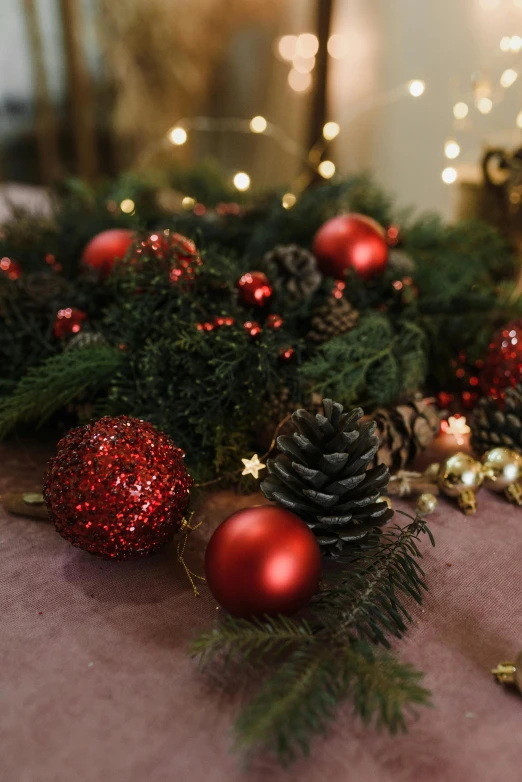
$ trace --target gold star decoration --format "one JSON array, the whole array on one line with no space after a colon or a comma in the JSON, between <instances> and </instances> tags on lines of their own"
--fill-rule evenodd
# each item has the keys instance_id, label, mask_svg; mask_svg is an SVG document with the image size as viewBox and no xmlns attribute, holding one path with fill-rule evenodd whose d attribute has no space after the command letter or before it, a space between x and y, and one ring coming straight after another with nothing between
<instances>
[{"instance_id":1,"label":"gold star decoration","mask_svg":"<svg viewBox=\"0 0 522 782\"><path fill-rule=\"evenodd\" d=\"M469 434L471 430L466 421L466 417L464 416L457 417L451 416L448 420L448 425L446 432L454 436L458 445L462 445L464 441L463 435Z\"/></svg>"},{"instance_id":2,"label":"gold star decoration","mask_svg":"<svg viewBox=\"0 0 522 782\"><path fill-rule=\"evenodd\" d=\"M244 468L241 475L251 475L257 480L259 476L259 471L267 467L259 460L258 454L254 454L250 459L241 459L244 465Z\"/></svg>"}]
</instances>

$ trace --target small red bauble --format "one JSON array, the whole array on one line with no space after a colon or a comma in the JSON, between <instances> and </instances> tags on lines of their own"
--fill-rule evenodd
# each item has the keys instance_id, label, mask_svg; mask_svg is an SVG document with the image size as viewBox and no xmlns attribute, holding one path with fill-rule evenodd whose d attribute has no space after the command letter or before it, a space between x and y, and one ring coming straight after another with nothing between
<instances>
[{"instance_id":1,"label":"small red bauble","mask_svg":"<svg viewBox=\"0 0 522 782\"><path fill-rule=\"evenodd\" d=\"M522 381L522 319L508 324L496 332L489 347L480 378L480 383L485 393L496 398L503 398L505 389L511 386L515 386Z\"/></svg>"},{"instance_id":2,"label":"small red bauble","mask_svg":"<svg viewBox=\"0 0 522 782\"><path fill-rule=\"evenodd\" d=\"M15 281L20 278L22 271L21 267L19 263L7 257L0 258L0 270L9 280Z\"/></svg>"},{"instance_id":3,"label":"small red bauble","mask_svg":"<svg viewBox=\"0 0 522 782\"><path fill-rule=\"evenodd\" d=\"M313 250L317 260L319 269L323 274L336 278L342 278L350 266L362 279L368 279L375 275L383 272L387 265L389 251L385 233L381 226L374 220L363 215L354 213L336 217L329 220L318 230L314 239Z\"/></svg>"},{"instance_id":4,"label":"small red bauble","mask_svg":"<svg viewBox=\"0 0 522 782\"><path fill-rule=\"evenodd\" d=\"M92 238L86 246L83 253L82 260L83 265L95 270L102 278L106 277L112 269L116 260L123 259L134 240L134 233L127 229L116 228L104 231Z\"/></svg>"},{"instance_id":5,"label":"small red bauble","mask_svg":"<svg viewBox=\"0 0 522 782\"><path fill-rule=\"evenodd\" d=\"M209 588L219 604L233 616L244 617L294 613L305 606L317 590L321 569L321 557L319 547L313 534L302 520L291 512L272 506L256 506L236 512L225 520L215 531L208 545L205 558L205 572Z\"/></svg>"},{"instance_id":6,"label":"small red bauble","mask_svg":"<svg viewBox=\"0 0 522 782\"><path fill-rule=\"evenodd\" d=\"M257 271L245 273L238 282L239 297L242 303L248 306L261 307L265 305L270 299L272 295L272 288L267 277L264 273Z\"/></svg>"},{"instance_id":7,"label":"small red bauble","mask_svg":"<svg viewBox=\"0 0 522 782\"><path fill-rule=\"evenodd\" d=\"M59 310L56 316L53 333L56 338L61 339L71 336L80 332L87 315L82 311L78 309L69 307Z\"/></svg>"},{"instance_id":8,"label":"small red bauble","mask_svg":"<svg viewBox=\"0 0 522 782\"><path fill-rule=\"evenodd\" d=\"M287 362L291 360L295 353L295 349L290 346L288 347L281 347L279 350L279 356L282 361Z\"/></svg>"},{"instance_id":9,"label":"small red bauble","mask_svg":"<svg viewBox=\"0 0 522 782\"><path fill-rule=\"evenodd\" d=\"M124 416L114 418L106 417L95 422L72 430L58 445L58 454L49 461L44 482L44 496L50 516L58 532L74 545L92 554L116 560L132 559L149 554L169 541L180 526L187 507L192 480L184 467L184 454L167 435L156 431L150 423Z\"/></svg>"},{"instance_id":10,"label":"small red bauble","mask_svg":"<svg viewBox=\"0 0 522 782\"><path fill-rule=\"evenodd\" d=\"M262 331L261 327L258 322L252 321L246 321L243 325L250 337L254 338L258 336Z\"/></svg>"},{"instance_id":11,"label":"small red bauble","mask_svg":"<svg viewBox=\"0 0 522 782\"><path fill-rule=\"evenodd\" d=\"M276 330L282 327L283 323L283 319L280 315L276 314L269 314L266 319L266 327L273 330Z\"/></svg>"}]
</instances>

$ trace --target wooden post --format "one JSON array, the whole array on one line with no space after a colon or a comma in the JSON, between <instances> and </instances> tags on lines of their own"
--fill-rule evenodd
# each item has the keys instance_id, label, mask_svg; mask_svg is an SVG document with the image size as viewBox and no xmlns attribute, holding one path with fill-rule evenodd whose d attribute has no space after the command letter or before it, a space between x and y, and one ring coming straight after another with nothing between
<instances>
[{"instance_id":1,"label":"wooden post","mask_svg":"<svg viewBox=\"0 0 522 782\"><path fill-rule=\"evenodd\" d=\"M35 120L41 180L45 184L50 184L59 177L61 170L59 158L57 124L54 109L50 97L46 75L41 34L34 0L24 0L26 15L26 21L29 38L31 54L34 85Z\"/></svg>"},{"instance_id":2,"label":"wooden post","mask_svg":"<svg viewBox=\"0 0 522 782\"><path fill-rule=\"evenodd\" d=\"M316 62L314 76L314 86L310 109L310 115L308 131L308 148L311 149L322 136L322 129L327 119L328 101L328 70L329 58L327 48L334 8L335 0L317 0L316 9L316 33L319 43L319 47L316 57Z\"/></svg>"},{"instance_id":3,"label":"wooden post","mask_svg":"<svg viewBox=\"0 0 522 782\"><path fill-rule=\"evenodd\" d=\"M98 172L98 158L96 144L92 91L81 39L81 9L79 0L60 0L60 6L61 10L68 75L68 92L72 121L78 171L81 176L88 180L93 180Z\"/></svg>"}]
</instances>

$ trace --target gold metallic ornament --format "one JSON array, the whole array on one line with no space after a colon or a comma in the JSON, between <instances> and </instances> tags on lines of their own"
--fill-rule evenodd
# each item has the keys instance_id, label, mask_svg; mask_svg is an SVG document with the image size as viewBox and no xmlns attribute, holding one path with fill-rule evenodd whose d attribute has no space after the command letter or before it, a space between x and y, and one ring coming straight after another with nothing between
<instances>
[{"instance_id":1,"label":"gold metallic ornament","mask_svg":"<svg viewBox=\"0 0 522 782\"><path fill-rule=\"evenodd\" d=\"M476 513L476 493L481 486L484 479L482 465L469 455L461 452L457 452L445 460L440 466L438 477L438 484L441 491L448 497L457 498L460 509L467 515Z\"/></svg>"},{"instance_id":2,"label":"gold metallic ornament","mask_svg":"<svg viewBox=\"0 0 522 782\"><path fill-rule=\"evenodd\" d=\"M428 466L424 472L423 477L428 481L433 483L437 483L441 465L436 462Z\"/></svg>"},{"instance_id":3,"label":"gold metallic ornament","mask_svg":"<svg viewBox=\"0 0 522 782\"><path fill-rule=\"evenodd\" d=\"M495 676L498 682L507 686L515 686L522 695L522 652L520 652L514 662L500 662L495 669L492 669L491 673Z\"/></svg>"},{"instance_id":4,"label":"gold metallic ornament","mask_svg":"<svg viewBox=\"0 0 522 782\"><path fill-rule=\"evenodd\" d=\"M483 471L485 479L484 484L487 489L496 492L504 492L508 500L522 507L522 487L519 481L522 477L522 458L519 454L512 450L504 447L497 447L487 452L483 457Z\"/></svg>"},{"instance_id":5,"label":"gold metallic ornament","mask_svg":"<svg viewBox=\"0 0 522 782\"><path fill-rule=\"evenodd\" d=\"M428 515L435 511L437 507L438 503L437 497L430 493L427 492L420 495L417 501L416 507L419 514L422 515Z\"/></svg>"}]
</instances>

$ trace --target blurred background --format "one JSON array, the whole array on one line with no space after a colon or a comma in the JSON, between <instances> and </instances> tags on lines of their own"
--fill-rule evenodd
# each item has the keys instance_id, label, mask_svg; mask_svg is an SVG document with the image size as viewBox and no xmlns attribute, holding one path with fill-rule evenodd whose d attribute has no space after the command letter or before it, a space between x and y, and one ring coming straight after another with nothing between
<instances>
[{"instance_id":1,"label":"blurred background","mask_svg":"<svg viewBox=\"0 0 522 782\"><path fill-rule=\"evenodd\" d=\"M450 217L477 210L484 168L489 187L499 189L514 213L522 196L522 155L518 155L522 124L522 0L241 0L2 0L0 8L0 181L45 185L74 174L91 180L125 171L163 170L215 157L237 189L288 186L289 198L302 187L302 172L311 159L315 176L328 178L367 169L404 203L420 209L435 209Z\"/></svg>"}]
</instances>

